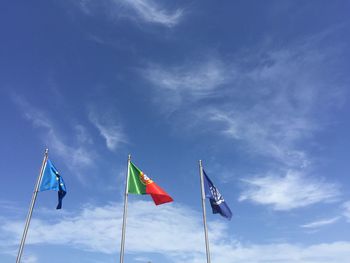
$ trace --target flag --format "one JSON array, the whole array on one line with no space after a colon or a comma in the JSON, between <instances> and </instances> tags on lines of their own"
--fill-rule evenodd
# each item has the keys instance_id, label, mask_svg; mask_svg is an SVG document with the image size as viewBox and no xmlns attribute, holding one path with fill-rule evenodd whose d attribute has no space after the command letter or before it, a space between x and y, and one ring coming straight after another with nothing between
<instances>
[{"instance_id":1,"label":"flag","mask_svg":"<svg viewBox=\"0 0 350 263\"><path fill-rule=\"evenodd\" d=\"M66 194L66 187L62 177L59 174L59 173L55 167L49 159L48 159L45 166L44 170L43 175L39 189L39 191L52 190L57 191L58 193L58 204L56 208L57 209L61 209L62 205L62 200Z\"/></svg>"},{"instance_id":2,"label":"flag","mask_svg":"<svg viewBox=\"0 0 350 263\"><path fill-rule=\"evenodd\" d=\"M173 200L167 193L154 182L145 174L131 162L130 163L129 173L128 186L128 193L139 194L150 194L155 204L158 205L169 202L172 202Z\"/></svg>"},{"instance_id":3,"label":"flag","mask_svg":"<svg viewBox=\"0 0 350 263\"><path fill-rule=\"evenodd\" d=\"M212 211L214 214L218 213L222 215L224 217L230 220L232 216L232 213L230 209L226 203L223 197L206 174L204 170L203 171L204 176L204 180L205 196L210 200L211 208L212 206Z\"/></svg>"}]
</instances>

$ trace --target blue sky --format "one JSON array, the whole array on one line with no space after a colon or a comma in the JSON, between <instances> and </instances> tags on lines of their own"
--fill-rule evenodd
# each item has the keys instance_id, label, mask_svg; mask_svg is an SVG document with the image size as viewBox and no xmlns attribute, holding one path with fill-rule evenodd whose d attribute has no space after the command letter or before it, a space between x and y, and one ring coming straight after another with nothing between
<instances>
[{"instance_id":1,"label":"blue sky","mask_svg":"<svg viewBox=\"0 0 350 263\"><path fill-rule=\"evenodd\" d=\"M198 167L198 160L202 159L207 173L220 190L234 214L231 221L208 213L209 235L213 262L347 263L350 256L349 132L349 109L350 25L348 1L222 1L89 0L50 1L5 1L0 4L0 117L2 121L0 142L2 190L0 194L0 262L14 262L34 185L46 147L50 149L49 156L65 180L68 190L61 211L55 211L57 197L55 192L44 192L39 194L22 261L27 263L50 262L116 262L119 258L124 180L126 171L127 155L131 152L133 162L174 198L175 202L156 207L148 196L130 196L126 241L126 262L196 263L205 261L205 248L202 224Z\"/></svg>"}]
</instances>

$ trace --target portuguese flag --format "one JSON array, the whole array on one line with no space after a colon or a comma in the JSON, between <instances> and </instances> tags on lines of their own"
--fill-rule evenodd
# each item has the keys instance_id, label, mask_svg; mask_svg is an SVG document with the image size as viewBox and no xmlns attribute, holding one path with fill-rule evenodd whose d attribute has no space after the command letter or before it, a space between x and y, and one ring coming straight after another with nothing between
<instances>
[{"instance_id":1,"label":"portuguese flag","mask_svg":"<svg viewBox=\"0 0 350 263\"><path fill-rule=\"evenodd\" d=\"M129 173L128 186L128 193L139 194L150 194L155 204L158 205L169 202L172 202L173 200L166 192L155 183L145 174L131 162L130 163Z\"/></svg>"}]
</instances>

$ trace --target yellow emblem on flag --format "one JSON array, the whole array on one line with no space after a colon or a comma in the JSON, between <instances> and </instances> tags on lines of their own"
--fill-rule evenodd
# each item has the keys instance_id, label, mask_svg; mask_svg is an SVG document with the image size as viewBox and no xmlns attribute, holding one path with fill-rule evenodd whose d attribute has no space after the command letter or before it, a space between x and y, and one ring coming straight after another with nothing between
<instances>
[{"instance_id":1,"label":"yellow emblem on flag","mask_svg":"<svg viewBox=\"0 0 350 263\"><path fill-rule=\"evenodd\" d=\"M139 174L139 175L141 182L145 185L147 185L153 183L153 182L147 175L142 172Z\"/></svg>"}]
</instances>

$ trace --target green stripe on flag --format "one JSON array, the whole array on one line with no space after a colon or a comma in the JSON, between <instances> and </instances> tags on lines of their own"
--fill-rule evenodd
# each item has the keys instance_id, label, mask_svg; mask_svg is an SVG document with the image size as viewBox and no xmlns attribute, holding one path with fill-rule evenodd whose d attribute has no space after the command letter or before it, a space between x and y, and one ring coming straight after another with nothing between
<instances>
[{"instance_id":1,"label":"green stripe on flag","mask_svg":"<svg viewBox=\"0 0 350 263\"><path fill-rule=\"evenodd\" d=\"M128 193L139 194L146 194L146 185L142 183L142 182L140 179L140 175L142 171L138 168L131 162L130 163L129 175L128 188Z\"/></svg>"}]
</instances>

